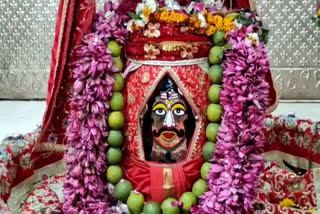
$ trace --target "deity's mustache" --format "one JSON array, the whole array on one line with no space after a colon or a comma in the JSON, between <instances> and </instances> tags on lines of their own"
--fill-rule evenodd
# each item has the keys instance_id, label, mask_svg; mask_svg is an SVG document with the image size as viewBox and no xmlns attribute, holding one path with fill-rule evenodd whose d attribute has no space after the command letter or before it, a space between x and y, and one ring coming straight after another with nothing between
<instances>
[{"instance_id":1,"label":"deity's mustache","mask_svg":"<svg viewBox=\"0 0 320 214\"><path fill-rule=\"evenodd\" d=\"M171 131L176 133L179 138L181 138L185 136L185 131L182 129L179 130L173 127L174 128L167 128L164 127L160 128L157 132L157 130L152 131L152 133L154 137L158 137L160 136L162 132L167 131Z\"/></svg>"}]
</instances>

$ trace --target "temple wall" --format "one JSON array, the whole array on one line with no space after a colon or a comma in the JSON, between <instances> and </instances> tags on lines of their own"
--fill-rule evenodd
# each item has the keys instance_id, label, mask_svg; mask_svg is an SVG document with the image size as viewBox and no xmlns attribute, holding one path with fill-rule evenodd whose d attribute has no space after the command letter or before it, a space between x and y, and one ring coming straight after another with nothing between
<instances>
[{"instance_id":1,"label":"temple wall","mask_svg":"<svg viewBox=\"0 0 320 214\"><path fill-rule=\"evenodd\" d=\"M54 35L55 21L59 0L2 0L0 3L0 98L19 99L42 99L46 97L47 81L49 73L51 52L51 47ZM264 23L270 30L270 40L268 46L274 80L282 99L299 100L316 100L320 101L320 32L310 20L315 13L316 4L316 0L258 0L258 9L261 17ZM98 5L101 6L104 1L98 0Z\"/></svg>"}]
</instances>

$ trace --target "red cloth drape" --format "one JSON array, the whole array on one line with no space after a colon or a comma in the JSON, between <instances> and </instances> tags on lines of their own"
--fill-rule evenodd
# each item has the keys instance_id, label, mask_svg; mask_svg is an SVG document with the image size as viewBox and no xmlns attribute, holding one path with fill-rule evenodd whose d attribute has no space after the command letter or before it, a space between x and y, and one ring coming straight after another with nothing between
<instances>
[{"instance_id":1,"label":"red cloth drape","mask_svg":"<svg viewBox=\"0 0 320 214\"><path fill-rule=\"evenodd\" d=\"M38 143L48 142L48 136L52 136L57 144L65 144L66 142L65 131L67 120L69 105L69 101L71 97L71 90L73 83L71 64L74 59L73 52L81 43L84 34L90 31L92 22L96 11L96 5L94 0L61 0L59 7L54 42L52 50L51 68L48 83L47 106L43 119L42 128ZM36 160L35 167L38 168L61 159L63 155L54 155L44 160ZM39 156L36 152L33 155L34 159Z\"/></svg>"},{"instance_id":2,"label":"red cloth drape","mask_svg":"<svg viewBox=\"0 0 320 214\"><path fill-rule=\"evenodd\" d=\"M232 7L232 9L250 9L250 5L249 0L226 0L225 3L228 8L230 8L231 5Z\"/></svg>"},{"instance_id":3,"label":"red cloth drape","mask_svg":"<svg viewBox=\"0 0 320 214\"><path fill-rule=\"evenodd\" d=\"M56 153L43 150L38 150L35 148L41 148L42 143L50 142L54 147L54 144L62 144L66 143L65 130L68 112L68 101L71 95L70 93L73 82L71 68L70 64L73 60L73 52L77 46L81 43L83 35L89 31L90 29L93 18L96 11L95 6L95 1L89 0L61 0L59 6L55 31L55 36L52 49L51 68L48 84L47 107L43 119L43 126L38 141L33 147L31 154L32 167L25 169L19 168L17 172L16 177L12 184L11 188L32 176L35 170L60 160L63 158L63 153Z\"/></svg>"},{"instance_id":4,"label":"red cloth drape","mask_svg":"<svg viewBox=\"0 0 320 214\"><path fill-rule=\"evenodd\" d=\"M160 203L165 199L165 194L163 186L164 182L164 167L160 166L156 166L147 161L143 161L136 159L129 155L125 155L123 160L121 164L125 174L125 178L131 181L134 187L141 193L143 193L147 201L156 201ZM179 198L184 192L189 191L192 187L193 183L200 178L200 168L204 161L205 160L201 157L192 160L181 165L177 166L171 167L173 180L172 183L174 187L174 197Z\"/></svg>"}]
</instances>

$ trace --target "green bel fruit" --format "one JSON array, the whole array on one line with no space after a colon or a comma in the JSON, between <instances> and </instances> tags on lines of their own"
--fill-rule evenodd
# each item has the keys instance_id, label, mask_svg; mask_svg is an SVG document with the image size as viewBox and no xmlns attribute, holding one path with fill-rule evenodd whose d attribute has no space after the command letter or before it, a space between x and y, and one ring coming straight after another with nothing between
<instances>
[{"instance_id":1,"label":"green bel fruit","mask_svg":"<svg viewBox=\"0 0 320 214\"><path fill-rule=\"evenodd\" d=\"M177 200L173 198L169 198L165 200L164 200L161 205L162 213L163 214L179 214L180 212L179 206L178 205L174 206L173 203L173 202L177 204Z\"/></svg>"},{"instance_id":2,"label":"green bel fruit","mask_svg":"<svg viewBox=\"0 0 320 214\"><path fill-rule=\"evenodd\" d=\"M113 165L109 166L106 173L108 182L115 185L116 184L123 178L123 172L121 168L119 168L121 167L116 165Z\"/></svg>"},{"instance_id":3,"label":"green bel fruit","mask_svg":"<svg viewBox=\"0 0 320 214\"><path fill-rule=\"evenodd\" d=\"M213 154L214 153L216 149L216 145L215 144L211 142L207 142L203 147L202 149L202 153L205 160L208 161L212 158Z\"/></svg>"},{"instance_id":4,"label":"green bel fruit","mask_svg":"<svg viewBox=\"0 0 320 214\"><path fill-rule=\"evenodd\" d=\"M114 67L118 69L118 72L122 72L123 70L123 63L120 57L112 57L113 61L113 67Z\"/></svg>"},{"instance_id":5,"label":"green bel fruit","mask_svg":"<svg viewBox=\"0 0 320 214\"><path fill-rule=\"evenodd\" d=\"M225 32L223 31L218 31L214 34L213 39L213 44L217 46L222 46L226 43L225 36Z\"/></svg>"},{"instance_id":6,"label":"green bel fruit","mask_svg":"<svg viewBox=\"0 0 320 214\"><path fill-rule=\"evenodd\" d=\"M106 159L107 157L107 163L110 165L115 165L120 164L120 163L122 159L122 152L120 148L112 148L112 147L107 150Z\"/></svg>"},{"instance_id":7,"label":"green bel fruit","mask_svg":"<svg viewBox=\"0 0 320 214\"><path fill-rule=\"evenodd\" d=\"M210 104L207 108L207 116L209 121L212 122L218 123L221 122L222 112L223 114L222 106L218 104Z\"/></svg>"},{"instance_id":8,"label":"green bel fruit","mask_svg":"<svg viewBox=\"0 0 320 214\"><path fill-rule=\"evenodd\" d=\"M112 40L107 43L107 48L111 51L111 55L114 57L119 57L121 53L121 47L116 41Z\"/></svg>"},{"instance_id":9,"label":"green bel fruit","mask_svg":"<svg viewBox=\"0 0 320 214\"><path fill-rule=\"evenodd\" d=\"M127 205L129 210L131 214L141 214L142 211L144 206L144 198L143 194L137 193L133 191L132 191L130 195L127 200Z\"/></svg>"},{"instance_id":10,"label":"green bel fruit","mask_svg":"<svg viewBox=\"0 0 320 214\"><path fill-rule=\"evenodd\" d=\"M123 132L119 130L111 130L108 137L108 142L111 147L118 148L122 147L124 140Z\"/></svg>"},{"instance_id":11,"label":"green bel fruit","mask_svg":"<svg viewBox=\"0 0 320 214\"><path fill-rule=\"evenodd\" d=\"M115 195L117 199L124 203L126 203L127 200L130 194L133 189L133 187L130 181L125 180L121 180L115 187Z\"/></svg>"},{"instance_id":12,"label":"green bel fruit","mask_svg":"<svg viewBox=\"0 0 320 214\"><path fill-rule=\"evenodd\" d=\"M200 180L197 180L194 184L192 188L192 191L195 196L199 197L204 194L207 190L207 186L206 182L202 179L198 179Z\"/></svg>"},{"instance_id":13,"label":"green bel fruit","mask_svg":"<svg viewBox=\"0 0 320 214\"><path fill-rule=\"evenodd\" d=\"M182 208L181 206L182 212L184 214L189 214L192 206L197 204L197 197L191 192L186 192L182 194L180 198L180 202L182 202Z\"/></svg>"},{"instance_id":14,"label":"green bel fruit","mask_svg":"<svg viewBox=\"0 0 320 214\"><path fill-rule=\"evenodd\" d=\"M114 92L110 100L110 104L111 110L115 111L119 111L123 108L124 104L124 100L123 95L119 92Z\"/></svg>"},{"instance_id":15,"label":"green bel fruit","mask_svg":"<svg viewBox=\"0 0 320 214\"><path fill-rule=\"evenodd\" d=\"M207 176L210 170L212 164L208 163L210 162L206 162L202 165L201 170L201 178L206 181L208 181L208 180Z\"/></svg>"},{"instance_id":16,"label":"green bel fruit","mask_svg":"<svg viewBox=\"0 0 320 214\"><path fill-rule=\"evenodd\" d=\"M119 130L123 128L124 126L125 120L123 115L122 112L118 111L113 111L115 112L111 112L108 118L108 124L111 129L115 130Z\"/></svg>"},{"instance_id":17,"label":"green bel fruit","mask_svg":"<svg viewBox=\"0 0 320 214\"><path fill-rule=\"evenodd\" d=\"M114 74L114 76L115 82L113 86L113 90L114 92L118 92L122 91L122 90L124 87L124 79L121 73L118 73Z\"/></svg>"},{"instance_id":18,"label":"green bel fruit","mask_svg":"<svg viewBox=\"0 0 320 214\"><path fill-rule=\"evenodd\" d=\"M210 79L212 83L216 84L220 84L222 83L223 75L223 67L220 65L214 65L210 67L208 71L209 79Z\"/></svg>"},{"instance_id":19,"label":"green bel fruit","mask_svg":"<svg viewBox=\"0 0 320 214\"><path fill-rule=\"evenodd\" d=\"M210 102L215 104L219 104L220 102L220 93L222 89L221 85L212 85L209 89L208 94Z\"/></svg>"},{"instance_id":20,"label":"green bel fruit","mask_svg":"<svg viewBox=\"0 0 320 214\"><path fill-rule=\"evenodd\" d=\"M215 123L209 123L206 128L206 136L209 141L214 142L216 141L216 139L219 129L220 125Z\"/></svg>"},{"instance_id":21,"label":"green bel fruit","mask_svg":"<svg viewBox=\"0 0 320 214\"><path fill-rule=\"evenodd\" d=\"M209 55L209 59L210 63L214 65L221 64L224 54L224 50L223 47L217 46L215 46L211 48Z\"/></svg>"},{"instance_id":22,"label":"green bel fruit","mask_svg":"<svg viewBox=\"0 0 320 214\"><path fill-rule=\"evenodd\" d=\"M143 214L161 214L161 208L159 203L155 202L149 202L146 204L145 205L143 209Z\"/></svg>"}]
</instances>

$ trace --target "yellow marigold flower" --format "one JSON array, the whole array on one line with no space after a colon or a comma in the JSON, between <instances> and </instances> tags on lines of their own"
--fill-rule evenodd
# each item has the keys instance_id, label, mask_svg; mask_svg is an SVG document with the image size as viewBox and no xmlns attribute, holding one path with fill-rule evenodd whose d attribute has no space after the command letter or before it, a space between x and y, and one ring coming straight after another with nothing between
<instances>
[{"instance_id":1,"label":"yellow marigold flower","mask_svg":"<svg viewBox=\"0 0 320 214\"><path fill-rule=\"evenodd\" d=\"M206 14L206 19L207 23L212 24L214 24L213 15L209 13Z\"/></svg>"},{"instance_id":2,"label":"yellow marigold flower","mask_svg":"<svg viewBox=\"0 0 320 214\"><path fill-rule=\"evenodd\" d=\"M165 12L162 12L160 16L160 20L165 22L168 21L169 16L169 12L167 11L163 11Z\"/></svg>"},{"instance_id":3,"label":"yellow marigold flower","mask_svg":"<svg viewBox=\"0 0 320 214\"><path fill-rule=\"evenodd\" d=\"M215 24L218 23L222 23L223 22L223 18L219 15L214 15L213 18L213 20Z\"/></svg>"},{"instance_id":4,"label":"yellow marigold flower","mask_svg":"<svg viewBox=\"0 0 320 214\"><path fill-rule=\"evenodd\" d=\"M320 17L320 8L317 13L317 16Z\"/></svg>"},{"instance_id":5,"label":"yellow marigold flower","mask_svg":"<svg viewBox=\"0 0 320 214\"><path fill-rule=\"evenodd\" d=\"M290 199L286 198L280 202L280 206L283 207L293 207L298 206Z\"/></svg>"},{"instance_id":6,"label":"yellow marigold flower","mask_svg":"<svg viewBox=\"0 0 320 214\"><path fill-rule=\"evenodd\" d=\"M231 21L225 21L224 24L224 30L225 32L229 32L233 30L235 28L235 24Z\"/></svg>"},{"instance_id":7,"label":"yellow marigold flower","mask_svg":"<svg viewBox=\"0 0 320 214\"><path fill-rule=\"evenodd\" d=\"M216 30L217 31L216 27L212 26L214 25L209 25L206 30L206 32L205 32L207 36L211 36L211 35L215 34Z\"/></svg>"}]
</instances>

